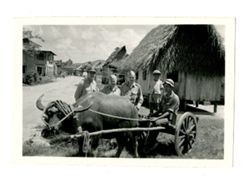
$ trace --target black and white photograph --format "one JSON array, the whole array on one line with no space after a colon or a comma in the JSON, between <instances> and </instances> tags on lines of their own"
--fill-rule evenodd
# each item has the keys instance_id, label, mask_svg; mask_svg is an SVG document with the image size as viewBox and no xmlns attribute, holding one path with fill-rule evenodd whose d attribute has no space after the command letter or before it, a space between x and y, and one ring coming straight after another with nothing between
<instances>
[{"instance_id":1,"label":"black and white photograph","mask_svg":"<svg viewBox=\"0 0 250 182\"><path fill-rule=\"evenodd\" d=\"M226 128L226 113L231 101L226 102L228 77L226 65L232 64L227 60L226 51L228 45L225 41L231 38L226 36L228 28L223 21L212 23L204 19L204 23L195 23L187 21L182 23L155 22L142 24L128 23L110 24L104 23L56 24L22 24L20 35L22 57L22 129L22 157L57 157L89 159L103 158L122 159L198 159L222 161L226 158L230 160L232 151L231 141L226 141L232 139L232 118L228 119Z\"/></svg>"},{"instance_id":2,"label":"black and white photograph","mask_svg":"<svg viewBox=\"0 0 250 182\"><path fill-rule=\"evenodd\" d=\"M249 10L247 2L211 0L207 1L159 0L136 1L132 0L122 1L109 0L105 1L96 0L52 1L10 0L1 4L1 51L0 55L1 65L1 106L0 149L1 181L19 181L32 182L57 181L61 182L88 181L117 181L121 182L138 181L148 182L157 181L183 181L187 182L236 181L240 179L249 179L249 127L249 45L250 39Z\"/></svg>"}]
</instances>

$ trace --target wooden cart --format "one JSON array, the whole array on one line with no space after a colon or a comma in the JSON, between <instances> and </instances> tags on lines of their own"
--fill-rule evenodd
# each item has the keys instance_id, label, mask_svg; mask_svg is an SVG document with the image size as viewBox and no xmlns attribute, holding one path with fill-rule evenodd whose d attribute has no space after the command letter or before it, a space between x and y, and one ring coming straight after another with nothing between
<instances>
[{"instance_id":1,"label":"wooden cart","mask_svg":"<svg viewBox=\"0 0 250 182\"><path fill-rule=\"evenodd\" d=\"M186 112L182 115L180 117L177 121L177 115L169 110L169 114L167 118L161 119L160 123L158 120L151 122L152 118L149 118L149 125L148 123L149 129L157 128L154 130L143 131L143 135L140 139L140 148L145 149L140 151L145 152L147 152L145 150L151 149L146 146L150 145L152 147L152 142L155 142L157 137L160 132L162 132L174 135L174 143L176 152L178 156L182 156L191 151L195 142L197 135L197 125L198 119L194 114L190 112ZM139 128L145 126L144 122L148 119L144 119L142 119L139 123Z\"/></svg>"},{"instance_id":2,"label":"wooden cart","mask_svg":"<svg viewBox=\"0 0 250 182\"><path fill-rule=\"evenodd\" d=\"M73 135L66 135L66 137L59 137L59 139L55 139L52 143L54 143L59 140L60 141L66 140L69 138L76 138L83 137L87 139L83 145L86 145L86 143L89 143L89 139L93 136L105 134L124 132L136 132L136 135L138 143L138 149L139 155L145 155L151 148L153 144L157 143L156 139L159 133L162 132L174 135L174 143L176 152L178 156L182 156L190 152L194 144L197 137L197 123L198 119L195 115L190 112L186 112L177 119L177 117L175 113L171 111L168 111L169 113L167 117L162 119L152 118L147 118L144 116L139 116L139 126L134 128L121 128L104 130L92 132L84 131L82 133L78 133Z\"/></svg>"}]
</instances>

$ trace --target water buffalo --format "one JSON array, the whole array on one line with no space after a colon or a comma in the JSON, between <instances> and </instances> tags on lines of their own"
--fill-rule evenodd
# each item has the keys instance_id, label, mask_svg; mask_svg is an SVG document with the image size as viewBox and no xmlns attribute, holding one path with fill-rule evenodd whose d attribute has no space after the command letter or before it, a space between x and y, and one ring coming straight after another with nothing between
<instances>
[{"instance_id":1,"label":"water buffalo","mask_svg":"<svg viewBox=\"0 0 250 182\"><path fill-rule=\"evenodd\" d=\"M48 130L43 130L42 134L43 138L48 136L48 131L55 131L52 133L56 133L61 130L68 133L75 134L81 130L85 130L90 132L108 129L137 127L138 123L136 120L138 117L138 113L136 108L131 104L127 98L119 96L112 96L106 95L102 93L92 93L80 98L76 103L71 106L61 101L53 101L49 103L46 107L42 105L41 98L43 97L38 98L36 104L37 108L43 111L43 119L50 129ZM132 145L134 157L138 157L137 150L137 144L135 136L132 132L126 132L122 133L118 133L101 136L91 137L91 151L95 151L98 145L99 139L101 137L108 138L116 138L118 147L115 157L119 157L125 145L130 144L130 149ZM131 118L136 119L134 120L127 120L109 117L110 116L99 114L102 113L122 117ZM81 155L83 147L82 146L83 138L78 138L79 146L79 152ZM69 115L63 122L58 122L67 115ZM73 109L74 113L70 115L68 114L72 112ZM94 111L100 112L98 113L92 111Z\"/></svg>"}]
</instances>

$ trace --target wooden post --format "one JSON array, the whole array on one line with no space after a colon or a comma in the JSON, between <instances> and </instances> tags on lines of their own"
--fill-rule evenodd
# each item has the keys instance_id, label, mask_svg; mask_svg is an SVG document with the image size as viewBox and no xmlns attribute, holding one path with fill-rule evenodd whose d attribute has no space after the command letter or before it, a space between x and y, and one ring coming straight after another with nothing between
<instances>
[{"instance_id":1,"label":"wooden post","mask_svg":"<svg viewBox=\"0 0 250 182\"><path fill-rule=\"evenodd\" d=\"M218 112L217 111L217 102L214 102L214 113Z\"/></svg>"},{"instance_id":2,"label":"wooden post","mask_svg":"<svg viewBox=\"0 0 250 182\"><path fill-rule=\"evenodd\" d=\"M185 99L183 102L183 108L185 112L186 110L186 103L187 103Z\"/></svg>"},{"instance_id":3,"label":"wooden post","mask_svg":"<svg viewBox=\"0 0 250 182\"><path fill-rule=\"evenodd\" d=\"M195 101L195 103L196 109L199 105L199 101Z\"/></svg>"},{"instance_id":4,"label":"wooden post","mask_svg":"<svg viewBox=\"0 0 250 182\"><path fill-rule=\"evenodd\" d=\"M180 103L180 109L184 111L186 111L186 102L187 104L186 100L181 100Z\"/></svg>"}]
</instances>

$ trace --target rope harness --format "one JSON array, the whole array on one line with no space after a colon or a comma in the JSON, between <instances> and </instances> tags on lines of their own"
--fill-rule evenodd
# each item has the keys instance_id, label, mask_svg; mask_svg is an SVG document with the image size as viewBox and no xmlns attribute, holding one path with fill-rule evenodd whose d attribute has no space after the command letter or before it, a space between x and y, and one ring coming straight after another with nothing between
<instances>
[{"instance_id":1,"label":"rope harness","mask_svg":"<svg viewBox=\"0 0 250 182\"><path fill-rule=\"evenodd\" d=\"M113 118L122 120L137 121L149 121L149 119L134 118L121 117L119 116L109 114L101 112L95 110L89 109L89 111L90 111L97 114L104 116Z\"/></svg>"},{"instance_id":2,"label":"rope harness","mask_svg":"<svg viewBox=\"0 0 250 182\"><path fill-rule=\"evenodd\" d=\"M85 153L85 157L87 157L87 154L90 148L90 136L88 131L83 131L82 135L83 137L83 143L82 152Z\"/></svg>"},{"instance_id":3,"label":"rope harness","mask_svg":"<svg viewBox=\"0 0 250 182\"><path fill-rule=\"evenodd\" d=\"M71 107L71 106L64 102L60 100L56 100L51 103L51 106L54 106L60 111L64 114L64 117L60 120L54 124L51 124L47 122L43 119L43 122L50 128L52 128L59 125L60 124L66 119L71 116L74 112L74 111ZM137 121L151 121L151 119L143 118L132 118L122 117L97 111L90 108L88 110L94 113L104 116L112 118L121 119L119 120ZM90 147L90 134L88 131L84 131L80 133L83 138L82 151L85 155L86 158ZM148 127L149 128L152 126L152 122ZM147 131L147 135L149 134L149 130ZM148 139L146 136L146 142ZM119 132L122 132L120 131L116 130ZM141 129L143 129L142 127ZM138 130L137 128L136 130ZM144 129L145 131L145 128Z\"/></svg>"},{"instance_id":4,"label":"rope harness","mask_svg":"<svg viewBox=\"0 0 250 182\"><path fill-rule=\"evenodd\" d=\"M69 106L71 105L69 105L64 102L60 100L55 100L57 101L53 101L51 104L51 106L55 106L56 108L64 114L64 117L56 123L55 124L51 124L47 122L43 119L43 121L45 124L46 125L50 128L52 128L59 125L60 124L66 119L74 113L74 110Z\"/></svg>"}]
</instances>

